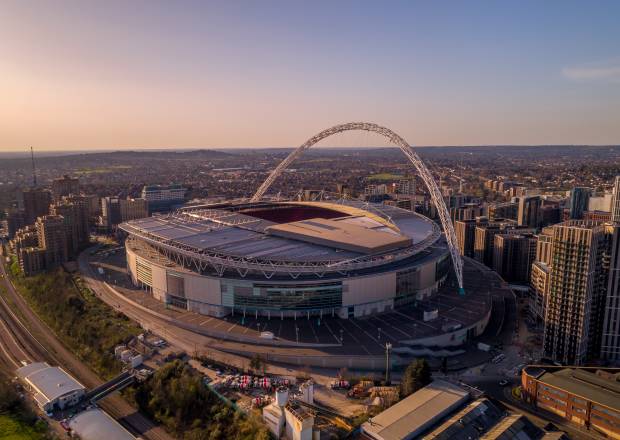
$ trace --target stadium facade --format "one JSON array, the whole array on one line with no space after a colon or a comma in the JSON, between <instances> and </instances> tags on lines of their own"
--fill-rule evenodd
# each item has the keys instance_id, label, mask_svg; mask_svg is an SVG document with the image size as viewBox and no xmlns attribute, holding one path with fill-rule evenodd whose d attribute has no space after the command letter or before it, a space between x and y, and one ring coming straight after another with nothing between
<instances>
[{"instance_id":1,"label":"stadium facade","mask_svg":"<svg viewBox=\"0 0 620 440\"><path fill-rule=\"evenodd\" d=\"M235 314L288 318L317 316L360 317L385 312L432 296L446 280L452 267L448 247L438 225L430 219L413 212L390 206L371 204L351 199L314 202L244 202L192 207L167 215L130 221L119 226L128 234L126 249L128 269L134 284L147 290L160 301L201 314L218 317Z\"/></svg>"}]
</instances>

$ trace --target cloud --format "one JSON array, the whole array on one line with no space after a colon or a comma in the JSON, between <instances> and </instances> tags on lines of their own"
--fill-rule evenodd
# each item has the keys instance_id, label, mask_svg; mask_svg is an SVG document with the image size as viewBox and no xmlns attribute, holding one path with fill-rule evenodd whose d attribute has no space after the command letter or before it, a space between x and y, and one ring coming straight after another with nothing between
<instances>
[{"instance_id":1,"label":"cloud","mask_svg":"<svg viewBox=\"0 0 620 440\"><path fill-rule=\"evenodd\" d=\"M613 62L595 63L572 67L567 67L562 69L562 73L565 78L575 81L588 81L611 82L620 82L620 60L614 60Z\"/></svg>"}]
</instances>

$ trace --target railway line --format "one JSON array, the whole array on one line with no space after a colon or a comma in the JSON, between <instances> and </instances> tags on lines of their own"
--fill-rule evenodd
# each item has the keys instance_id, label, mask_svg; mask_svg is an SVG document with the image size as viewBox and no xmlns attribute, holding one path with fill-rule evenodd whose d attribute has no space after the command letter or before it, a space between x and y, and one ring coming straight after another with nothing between
<instances>
[{"instance_id":1,"label":"railway line","mask_svg":"<svg viewBox=\"0 0 620 440\"><path fill-rule=\"evenodd\" d=\"M54 365L60 365L68 371L88 388L94 388L104 382L61 343L54 335L51 329L33 312L20 294L16 291L7 274L4 261L0 261L0 268L0 344L0 367L12 376L23 362L44 361ZM97 404L136 436L151 440L174 440L170 435L139 412L118 395L110 395ZM17 310L20 316L14 311Z\"/></svg>"}]
</instances>

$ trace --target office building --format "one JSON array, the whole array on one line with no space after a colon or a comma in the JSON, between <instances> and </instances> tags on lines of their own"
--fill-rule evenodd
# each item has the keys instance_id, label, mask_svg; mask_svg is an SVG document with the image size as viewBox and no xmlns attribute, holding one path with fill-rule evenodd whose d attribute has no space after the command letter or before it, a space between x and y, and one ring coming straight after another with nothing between
<instances>
[{"instance_id":1,"label":"office building","mask_svg":"<svg viewBox=\"0 0 620 440\"><path fill-rule=\"evenodd\" d=\"M612 192L611 212L612 214L611 220L616 223L620 223L620 176L616 176Z\"/></svg>"},{"instance_id":2,"label":"office building","mask_svg":"<svg viewBox=\"0 0 620 440\"><path fill-rule=\"evenodd\" d=\"M121 222L144 218L149 216L148 204L146 200L141 198L135 199L128 198L126 199L120 199L120 210Z\"/></svg>"},{"instance_id":3,"label":"office building","mask_svg":"<svg viewBox=\"0 0 620 440\"><path fill-rule=\"evenodd\" d=\"M494 237L493 268L505 281L515 283L528 283L530 279L530 270L536 254L536 237L531 234L496 234Z\"/></svg>"},{"instance_id":4,"label":"office building","mask_svg":"<svg viewBox=\"0 0 620 440\"><path fill-rule=\"evenodd\" d=\"M120 197L103 197L101 200L101 224L108 228L112 228L122 222L121 218L120 207Z\"/></svg>"},{"instance_id":5,"label":"office building","mask_svg":"<svg viewBox=\"0 0 620 440\"><path fill-rule=\"evenodd\" d=\"M568 221L551 227L551 241L552 251L550 284L546 304L543 351L546 357L567 365L581 365L590 359L599 357L601 348L602 326L605 315L605 304L607 293L611 255L612 239L617 230L609 225L576 221Z\"/></svg>"},{"instance_id":6,"label":"office building","mask_svg":"<svg viewBox=\"0 0 620 440\"><path fill-rule=\"evenodd\" d=\"M577 426L590 431L598 436L603 436L614 439L620 439L620 374L617 369L609 370L598 370L594 368L569 368L546 366L527 366L522 371L522 395L525 401L542 410L552 413Z\"/></svg>"},{"instance_id":7,"label":"office building","mask_svg":"<svg viewBox=\"0 0 620 440\"><path fill-rule=\"evenodd\" d=\"M184 202L187 189L181 185L175 184L171 185L147 185L142 188L141 198L144 199L148 204L148 208L150 212L156 212L168 210L175 205L180 205Z\"/></svg>"},{"instance_id":8,"label":"office building","mask_svg":"<svg viewBox=\"0 0 620 440\"><path fill-rule=\"evenodd\" d=\"M519 198L518 213L517 220L518 226L524 226L532 228L537 228L541 225L542 217L541 206L542 208L542 199L538 196L527 196Z\"/></svg>"},{"instance_id":9,"label":"office building","mask_svg":"<svg viewBox=\"0 0 620 440\"><path fill-rule=\"evenodd\" d=\"M584 210L585 212L588 208L588 201L591 194L591 189L583 187L575 187L570 191L569 202L569 219L574 220L578 219L582 219Z\"/></svg>"},{"instance_id":10,"label":"office building","mask_svg":"<svg viewBox=\"0 0 620 440\"><path fill-rule=\"evenodd\" d=\"M75 195L79 195L80 191L78 178L73 178L67 175L52 180L51 186L53 198L55 201L59 201L63 196Z\"/></svg>"},{"instance_id":11,"label":"office building","mask_svg":"<svg viewBox=\"0 0 620 440\"><path fill-rule=\"evenodd\" d=\"M105 197L101 199L102 211L101 224L109 229L113 229L119 224L126 221L149 217L148 202L144 199L134 199L130 198L124 199L117 197Z\"/></svg>"},{"instance_id":12,"label":"office building","mask_svg":"<svg viewBox=\"0 0 620 440\"><path fill-rule=\"evenodd\" d=\"M590 196L588 202L588 206L587 211L594 211L611 212L612 201L613 197L613 192L608 192L601 195L594 196Z\"/></svg>"},{"instance_id":13,"label":"office building","mask_svg":"<svg viewBox=\"0 0 620 440\"><path fill-rule=\"evenodd\" d=\"M48 190L37 188L30 188L22 191L18 192L18 208L24 212L25 224L30 225L35 223L38 217L46 215L49 213L49 209L52 199L51 194Z\"/></svg>"}]
</instances>

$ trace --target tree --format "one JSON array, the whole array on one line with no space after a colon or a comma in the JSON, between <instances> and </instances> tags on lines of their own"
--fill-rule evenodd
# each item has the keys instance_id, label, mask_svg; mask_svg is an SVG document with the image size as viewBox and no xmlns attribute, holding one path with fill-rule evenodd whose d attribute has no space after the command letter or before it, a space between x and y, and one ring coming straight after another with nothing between
<instances>
[{"instance_id":1,"label":"tree","mask_svg":"<svg viewBox=\"0 0 620 440\"><path fill-rule=\"evenodd\" d=\"M409 364L404 373L401 383L401 395L405 397L417 391L430 383L432 380L430 367L428 363L425 359L417 359Z\"/></svg>"},{"instance_id":2,"label":"tree","mask_svg":"<svg viewBox=\"0 0 620 440\"><path fill-rule=\"evenodd\" d=\"M250 361L249 365L252 370L256 373L260 371L263 364L263 361L260 355L258 353L254 355Z\"/></svg>"}]
</instances>

